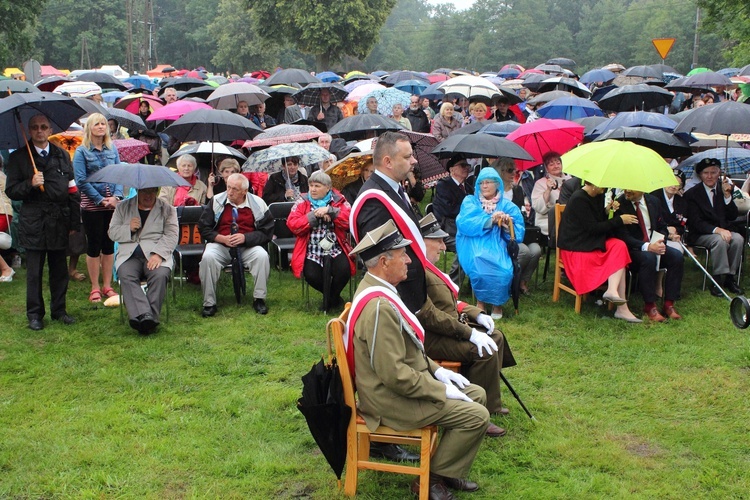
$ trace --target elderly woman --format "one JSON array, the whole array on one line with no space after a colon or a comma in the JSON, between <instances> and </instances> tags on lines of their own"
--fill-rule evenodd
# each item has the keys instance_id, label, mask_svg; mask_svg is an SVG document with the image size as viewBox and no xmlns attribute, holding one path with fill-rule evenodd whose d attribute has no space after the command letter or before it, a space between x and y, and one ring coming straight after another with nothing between
<instances>
[{"instance_id":1,"label":"elderly woman","mask_svg":"<svg viewBox=\"0 0 750 500\"><path fill-rule=\"evenodd\" d=\"M87 240L87 266L91 287L89 301L93 303L102 302L102 296L109 298L117 295L112 286L112 273L114 258L114 244L107 233L114 210L123 196L123 185L109 183L90 183L85 180L93 174L108 165L120 163L119 154L110 137L107 119L101 114L95 113L90 115L84 127L82 144L76 150L73 160L76 182L81 194L81 217ZM102 278L102 285L100 289L99 282L100 273Z\"/></svg>"},{"instance_id":2,"label":"elderly woman","mask_svg":"<svg viewBox=\"0 0 750 500\"><path fill-rule=\"evenodd\" d=\"M354 263L348 256L351 249L348 238L350 205L342 195L333 189L330 177L322 171L316 171L309 177L309 193L301 197L294 206L287 220L287 226L297 236L291 262L292 273L298 278L303 277L314 288L324 294L322 310L340 307L343 303L340 294L356 270ZM326 264L326 260L330 260L330 264Z\"/></svg>"},{"instance_id":3,"label":"elderly woman","mask_svg":"<svg viewBox=\"0 0 750 500\"><path fill-rule=\"evenodd\" d=\"M280 172L270 175L265 185L262 198L268 204L276 202L291 201L296 201L300 198L301 194L308 192L308 181L306 176L299 171L300 163L299 157L294 157L286 158L285 165Z\"/></svg>"},{"instance_id":4,"label":"elderly woman","mask_svg":"<svg viewBox=\"0 0 750 500\"><path fill-rule=\"evenodd\" d=\"M180 156L177 160L177 172L191 186L179 186L181 187L167 186L163 187L158 197L174 207L182 206L189 206L202 205L206 203L207 186L196 176L197 162L196 158L188 154Z\"/></svg>"},{"instance_id":5,"label":"elderly woman","mask_svg":"<svg viewBox=\"0 0 750 500\"><path fill-rule=\"evenodd\" d=\"M531 199L531 204L536 214L534 224L539 227L544 235L549 235L549 230L555 228L549 228L548 223L549 213L557 202L563 182L571 177L562 173L562 161L560 155L554 152L550 152L543 156L543 163L546 174L535 182L532 192Z\"/></svg>"},{"instance_id":6,"label":"elderly woman","mask_svg":"<svg viewBox=\"0 0 750 500\"><path fill-rule=\"evenodd\" d=\"M632 323L642 323L629 309L625 298L626 276L626 267L631 261L626 244L621 240L610 235L614 229L625 224L638 224L637 216L629 214L623 214L610 219L604 205L604 188L600 188L586 181L583 187L572 195L561 218L557 243L567 276L578 294L590 293L606 281L608 287L602 298L618 306L613 317Z\"/></svg>"},{"instance_id":7,"label":"elderly woman","mask_svg":"<svg viewBox=\"0 0 750 500\"><path fill-rule=\"evenodd\" d=\"M457 252L460 264L470 278L471 284L477 299L477 307L484 310L487 303L492 305L492 319L501 319L503 313L502 306L510 297L510 287L513 277L513 264L508 253L507 244L510 239L510 223L514 227L516 241L522 241L525 233L525 225L520 209L510 201L504 198L501 188L503 182L499 174L492 168L486 168L481 170L477 178L474 195L467 195L463 200L456 222L457 229L456 242Z\"/></svg>"},{"instance_id":8,"label":"elderly woman","mask_svg":"<svg viewBox=\"0 0 750 500\"><path fill-rule=\"evenodd\" d=\"M498 159L493 166L500 175L503 182L503 197L516 205L520 211L525 204L525 199L522 187L514 182L517 169L514 160L510 158L504 157ZM518 260L521 267L521 279L520 284L521 292L525 294L529 293L528 284L534 271L537 267L542 251L540 246L537 242L523 243L521 238L519 241L519 249Z\"/></svg>"},{"instance_id":9,"label":"elderly woman","mask_svg":"<svg viewBox=\"0 0 750 500\"><path fill-rule=\"evenodd\" d=\"M353 182L349 183L343 188L342 193L343 195L350 204L353 204L363 185L370 177L375 170L372 158L371 156L364 164L361 169L359 178Z\"/></svg>"},{"instance_id":10,"label":"elderly woman","mask_svg":"<svg viewBox=\"0 0 750 500\"><path fill-rule=\"evenodd\" d=\"M407 130L412 130L411 123L407 118L403 116L404 108L401 103L397 103L393 105L392 112L392 116L393 120L398 122L400 124Z\"/></svg>"},{"instance_id":11,"label":"elderly woman","mask_svg":"<svg viewBox=\"0 0 750 500\"><path fill-rule=\"evenodd\" d=\"M231 174L240 173L241 169L238 161L233 158L225 158L218 164L217 169L219 174L218 176L212 172L208 178L208 184L206 193L206 197L208 200L212 199L215 195L226 191L226 181Z\"/></svg>"},{"instance_id":12,"label":"elderly woman","mask_svg":"<svg viewBox=\"0 0 750 500\"><path fill-rule=\"evenodd\" d=\"M449 102L445 102L441 105L439 115L435 117L432 123L432 128L431 133L441 142L447 138L454 131L461 127L461 121L454 117L454 105Z\"/></svg>"}]
</instances>

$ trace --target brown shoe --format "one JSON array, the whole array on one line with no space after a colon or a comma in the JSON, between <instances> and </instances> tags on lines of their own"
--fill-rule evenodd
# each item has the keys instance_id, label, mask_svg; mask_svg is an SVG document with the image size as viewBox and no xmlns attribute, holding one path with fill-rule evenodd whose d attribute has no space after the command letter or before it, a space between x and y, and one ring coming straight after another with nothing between
<instances>
[{"instance_id":1,"label":"brown shoe","mask_svg":"<svg viewBox=\"0 0 750 500\"><path fill-rule=\"evenodd\" d=\"M477 491L479 488L478 484L475 482L463 479L457 478L442 477L444 484L449 488L457 491L472 492Z\"/></svg>"},{"instance_id":2,"label":"brown shoe","mask_svg":"<svg viewBox=\"0 0 750 500\"><path fill-rule=\"evenodd\" d=\"M509 409L505 407L501 407L500 409L493 412L491 412L495 415L502 415L504 416L509 414L510 412L510 410Z\"/></svg>"},{"instance_id":3,"label":"brown shoe","mask_svg":"<svg viewBox=\"0 0 750 500\"><path fill-rule=\"evenodd\" d=\"M667 319L659 313L656 307L652 307L647 313L647 316L650 321L655 322L663 322Z\"/></svg>"},{"instance_id":4,"label":"brown shoe","mask_svg":"<svg viewBox=\"0 0 750 500\"><path fill-rule=\"evenodd\" d=\"M486 431L486 436L495 438L496 437L501 437L505 435L507 431L504 429L490 422L489 426Z\"/></svg>"},{"instance_id":5,"label":"brown shoe","mask_svg":"<svg viewBox=\"0 0 750 500\"><path fill-rule=\"evenodd\" d=\"M455 500L455 496L447 489L443 481L436 476L430 475L429 500ZM413 494L418 497L420 492L420 482L418 477L412 483L410 489Z\"/></svg>"},{"instance_id":6,"label":"brown shoe","mask_svg":"<svg viewBox=\"0 0 750 500\"><path fill-rule=\"evenodd\" d=\"M681 315L678 314L673 306L672 306L665 308L663 311L663 315L668 318L672 320L678 320L682 319Z\"/></svg>"}]
</instances>

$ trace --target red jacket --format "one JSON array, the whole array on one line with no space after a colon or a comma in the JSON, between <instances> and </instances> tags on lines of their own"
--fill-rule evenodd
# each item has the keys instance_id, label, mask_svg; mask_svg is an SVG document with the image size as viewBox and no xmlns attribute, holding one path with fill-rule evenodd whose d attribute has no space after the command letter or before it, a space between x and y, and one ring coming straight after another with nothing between
<instances>
[{"instance_id":1,"label":"red jacket","mask_svg":"<svg viewBox=\"0 0 750 500\"><path fill-rule=\"evenodd\" d=\"M311 231L318 223L318 219L312 214L311 205L308 194L303 194L293 207L287 219L287 226L297 237L294 248L291 263L291 268L295 277L301 278ZM339 245L347 256L352 249L348 239L350 206L346 200L337 190L333 190L332 200L329 206L339 213L333 219L335 237ZM356 269L354 261L349 257L351 275L355 275Z\"/></svg>"}]
</instances>

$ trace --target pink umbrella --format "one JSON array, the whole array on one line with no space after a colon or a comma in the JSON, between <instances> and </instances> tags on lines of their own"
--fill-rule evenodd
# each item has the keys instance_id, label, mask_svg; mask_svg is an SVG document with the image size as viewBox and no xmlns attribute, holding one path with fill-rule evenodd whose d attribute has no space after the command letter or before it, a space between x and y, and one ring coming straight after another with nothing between
<instances>
[{"instance_id":1,"label":"pink umbrella","mask_svg":"<svg viewBox=\"0 0 750 500\"><path fill-rule=\"evenodd\" d=\"M567 120L542 118L531 122L525 123L508 135L507 139L514 142L522 147L534 157L534 161L522 160L515 160L519 170L526 170L540 164L544 155L550 152L554 152L560 155L568 152L583 141L584 126Z\"/></svg>"},{"instance_id":2,"label":"pink umbrella","mask_svg":"<svg viewBox=\"0 0 750 500\"><path fill-rule=\"evenodd\" d=\"M426 76L426 77L430 84L434 84L433 83L445 81L449 79L449 76L444 74L438 73L431 73Z\"/></svg>"},{"instance_id":3,"label":"pink umbrella","mask_svg":"<svg viewBox=\"0 0 750 500\"><path fill-rule=\"evenodd\" d=\"M151 108L154 111L164 106L164 102L157 97L150 94L136 93L138 94L132 94L124 97L117 102L114 107L128 111L134 114L138 114L139 112L140 100L147 100Z\"/></svg>"},{"instance_id":4,"label":"pink umbrella","mask_svg":"<svg viewBox=\"0 0 750 500\"><path fill-rule=\"evenodd\" d=\"M150 149L148 144L136 139L129 138L129 139L114 140L112 141L118 151L122 163L136 163L150 153Z\"/></svg>"},{"instance_id":5,"label":"pink umbrella","mask_svg":"<svg viewBox=\"0 0 750 500\"><path fill-rule=\"evenodd\" d=\"M155 121L168 120L173 121L178 119L188 112L200 109L212 109L208 104L191 101L175 101L151 113L147 119L147 121Z\"/></svg>"},{"instance_id":6,"label":"pink umbrella","mask_svg":"<svg viewBox=\"0 0 750 500\"><path fill-rule=\"evenodd\" d=\"M346 99L347 102L357 102L366 95L370 93L375 90L387 88L380 84L374 83L372 84L362 85L356 88L350 92Z\"/></svg>"}]
</instances>

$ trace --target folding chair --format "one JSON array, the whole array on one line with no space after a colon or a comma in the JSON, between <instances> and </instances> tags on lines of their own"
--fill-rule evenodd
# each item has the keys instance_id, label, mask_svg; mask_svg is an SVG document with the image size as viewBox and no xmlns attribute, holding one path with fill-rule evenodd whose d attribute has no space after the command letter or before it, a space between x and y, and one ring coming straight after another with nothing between
<instances>
[{"instance_id":1,"label":"folding chair","mask_svg":"<svg viewBox=\"0 0 750 500\"><path fill-rule=\"evenodd\" d=\"M269 254L272 258L272 264L276 265L280 275L282 264L282 252L288 252L293 250L296 238L287 226L286 221L295 202L276 202L270 204L268 208L274 218L274 223L273 238L269 246Z\"/></svg>"}]
</instances>

